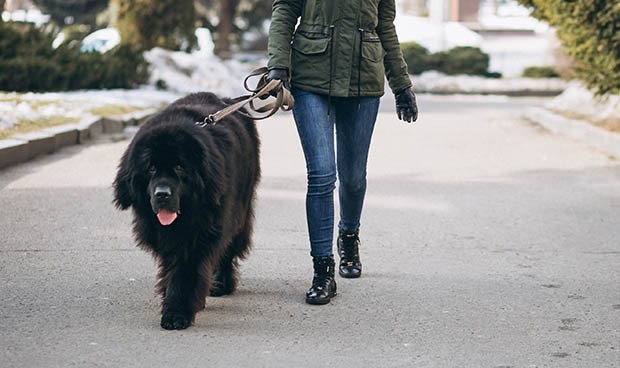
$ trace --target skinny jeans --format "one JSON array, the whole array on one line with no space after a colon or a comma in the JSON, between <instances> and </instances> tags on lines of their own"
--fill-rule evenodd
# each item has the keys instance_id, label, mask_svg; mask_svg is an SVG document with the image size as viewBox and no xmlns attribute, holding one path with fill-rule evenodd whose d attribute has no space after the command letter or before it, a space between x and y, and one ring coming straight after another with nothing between
<instances>
[{"instance_id":1,"label":"skinny jeans","mask_svg":"<svg viewBox=\"0 0 620 368\"><path fill-rule=\"evenodd\" d=\"M297 89L292 90L295 101L293 114L306 161L307 175L306 216L312 257L333 256L334 218L334 193L337 177L340 212L339 229L348 232L358 231L366 190L366 173L369 149L379 106L379 97L331 97Z\"/></svg>"}]
</instances>

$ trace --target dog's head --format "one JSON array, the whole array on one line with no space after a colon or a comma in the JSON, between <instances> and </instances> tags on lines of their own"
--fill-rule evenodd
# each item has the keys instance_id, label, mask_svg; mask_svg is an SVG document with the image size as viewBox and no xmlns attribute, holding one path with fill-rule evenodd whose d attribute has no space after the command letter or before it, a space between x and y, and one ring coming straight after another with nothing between
<instances>
[{"instance_id":1,"label":"dog's head","mask_svg":"<svg viewBox=\"0 0 620 368\"><path fill-rule=\"evenodd\" d=\"M181 213L181 199L188 187L186 178L185 169L180 163L168 162L164 161L160 162L153 160L148 169L148 176L147 193L152 211L156 215L158 220L161 225L166 226L171 225Z\"/></svg>"},{"instance_id":2,"label":"dog's head","mask_svg":"<svg viewBox=\"0 0 620 368\"><path fill-rule=\"evenodd\" d=\"M161 226L170 226L184 213L210 202L218 205L222 186L220 182L223 178L223 168L217 163L222 161L209 147L203 139L198 139L189 128L163 124L139 131L122 158L114 185L116 206L121 209L126 209L131 206L141 215L155 217Z\"/></svg>"}]
</instances>

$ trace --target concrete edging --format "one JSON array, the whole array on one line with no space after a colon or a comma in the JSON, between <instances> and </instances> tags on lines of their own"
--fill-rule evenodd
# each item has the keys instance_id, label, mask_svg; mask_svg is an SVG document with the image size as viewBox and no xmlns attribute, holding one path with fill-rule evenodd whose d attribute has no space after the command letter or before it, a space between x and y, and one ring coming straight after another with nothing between
<instances>
[{"instance_id":1,"label":"concrete edging","mask_svg":"<svg viewBox=\"0 0 620 368\"><path fill-rule=\"evenodd\" d=\"M526 119L554 133L561 134L574 140L582 142L592 147L602 151L617 159L620 159L620 135L595 126L583 120L570 119L543 108L534 107L525 111L524 116Z\"/></svg>"},{"instance_id":2,"label":"concrete edging","mask_svg":"<svg viewBox=\"0 0 620 368\"><path fill-rule=\"evenodd\" d=\"M156 109L148 109L109 118L92 116L85 118L79 122L47 128L40 131L16 135L8 139L0 140L0 170L10 166L28 161L40 155L53 153L64 147L79 144L83 144L104 134L115 134L123 132L125 127L138 125L157 111Z\"/></svg>"}]
</instances>

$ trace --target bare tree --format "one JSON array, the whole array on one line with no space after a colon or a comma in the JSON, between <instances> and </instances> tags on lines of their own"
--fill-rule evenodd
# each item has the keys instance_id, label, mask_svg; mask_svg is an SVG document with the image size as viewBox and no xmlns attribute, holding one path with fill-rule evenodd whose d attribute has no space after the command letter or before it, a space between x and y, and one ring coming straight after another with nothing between
<instances>
[{"instance_id":1,"label":"bare tree","mask_svg":"<svg viewBox=\"0 0 620 368\"><path fill-rule=\"evenodd\" d=\"M234 20L237 8L239 4L239 0L220 0L220 21L217 30L217 40L216 38L214 53L223 58L231 58L231 36L233 35L234 27Z\"/></svg>"},{"instance_id":2,"label":"bare tree","mask_svg":"<svg viewBox=\"0 0 620 368\"><path fill-rule=\"evenodd\" d=\"M232 46L239 43L244 32L254 29L259 29L263 22L270 17L272 0L195 0L199 21L203 27L208 28L211 32L213 36L215 44L214 53L223 58L230 57L232 50Z\"/></svg>"}]
</instances>

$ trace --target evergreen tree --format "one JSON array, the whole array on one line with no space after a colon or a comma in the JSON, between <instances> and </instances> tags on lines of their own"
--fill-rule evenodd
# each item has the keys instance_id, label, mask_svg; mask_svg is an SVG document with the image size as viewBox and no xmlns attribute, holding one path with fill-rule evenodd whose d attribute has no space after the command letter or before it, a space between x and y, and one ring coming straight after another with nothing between
<instances>
[{"instance_id":1,"label":"evergreen tree","mask_svg":"<svg viewBox=\"0 0 620 368\"><path fill-rule=\"evenodd\" d=\"M116 26L121 34L122 43L139 49L146 50L156 46L176 50L189 50L195 46L196 42L194 32L196 25L196 18L193 0L112 0L116 21Z\"/></svg>"},{"instance_id":2,"label":"evergreen tree","mask_svg":"<svg viewBox=\"0 0 620 368\"><path fill-rule=\"evenodd\" d=\"M611 93L620 93L620 2L616 0L519 0L520 3L533 9L533 16L548 23L556 28L558 37L566 49L567 53L575 59L575 65L577 76L585 81L588 86L600 94Z\"/></svg>"},{"instance_id":3,"label":"evergreen tree","mask_svg":"<svg viewBox=\"0 0 620 368\"><path fill-rule=\"evenodd\" d=\"M68 24L86 24L92 27L96 26L96 18L99 13L108 7L109 0L33 0L34 4L44 13L50 15L52 20L60 26Z\"/></svg>"}]
</instances>

